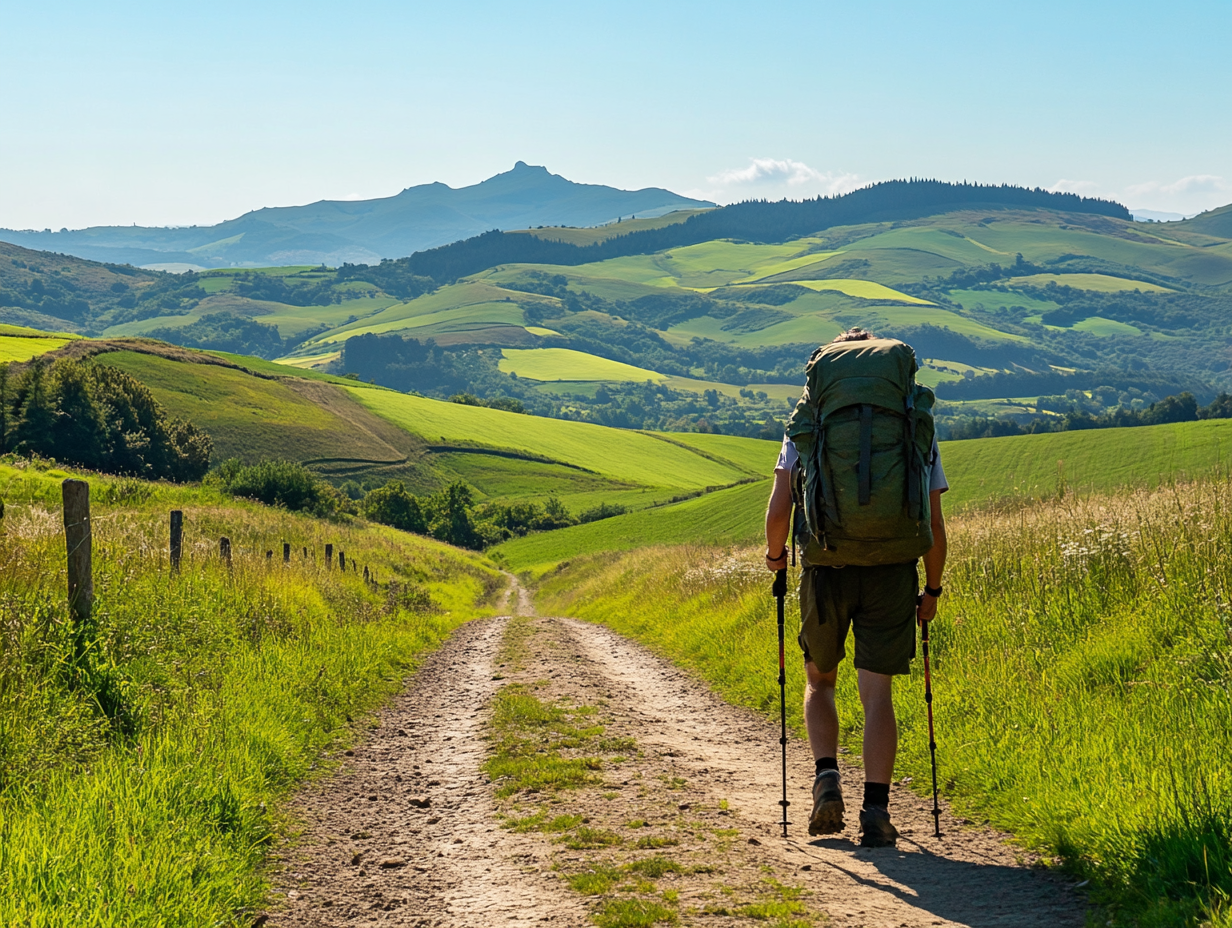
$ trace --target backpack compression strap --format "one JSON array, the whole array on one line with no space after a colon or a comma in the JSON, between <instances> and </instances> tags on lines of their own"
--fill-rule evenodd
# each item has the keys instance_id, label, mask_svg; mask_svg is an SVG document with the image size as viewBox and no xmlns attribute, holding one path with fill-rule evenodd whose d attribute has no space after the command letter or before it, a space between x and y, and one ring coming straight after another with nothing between
<instances>
[{"instance_id":1,"label":"backpack compression strap","mask_svg":"<svg viewBox=\"0 0 1232 928\"><path fill-rule=\"evenodd\" d=\"M858 502L860 506L868 506L871 502L871 465L872 417L873 407L868 404L863 404L860 409L859 455L858 470Z\"/></svg>"}]
</instances>

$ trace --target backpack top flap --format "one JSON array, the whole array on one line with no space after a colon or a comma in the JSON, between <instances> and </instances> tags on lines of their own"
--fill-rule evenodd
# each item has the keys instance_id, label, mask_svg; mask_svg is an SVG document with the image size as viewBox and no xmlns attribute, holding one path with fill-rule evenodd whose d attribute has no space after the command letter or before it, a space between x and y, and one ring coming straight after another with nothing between
<instances>
[{"instance_id":1,"label":"backpack top flap","mask_svg":"<svg viewBox=\"0 0 1232 928\"><path fill-rule=\"evenodd\" d=\"M917 365L914 350L899 340L875 338L863 340L828 344L815 351L806 368L810 399L816 405L818 417L823 420L837 410L854 405L874 405L902 414L906 413L906 401L912 394Z\"/></svg>"}]
</instances>

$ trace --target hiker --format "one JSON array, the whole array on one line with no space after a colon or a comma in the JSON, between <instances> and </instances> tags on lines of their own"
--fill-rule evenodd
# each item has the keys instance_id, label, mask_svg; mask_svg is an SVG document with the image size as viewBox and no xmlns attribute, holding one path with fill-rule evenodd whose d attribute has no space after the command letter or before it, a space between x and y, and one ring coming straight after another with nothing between
<instances>
[{"instance_id":1,"label":"hiker","mask_svg":"<svg viewBox=\"0 0 1232 928\"><path fill-rule=\"evenodd\" d=\"M948 489L933 429L931 391L914 383L916 364L913 350L903 343L854 328L815 351L806 368L807 386L789 421L776 467L766 518L766 565L770 571L785 570L793 498L796 506L795 539L802 547L799 593L801 628L798 639L805 661L804 717L815 764L810 836L842 832L844 805L837 762L839 723L835 701L835 685L849 627L854 629L854 661L865 718L863 756L866 779L860 820L861 846L894 846L898 835L887 810L898 737L892 698L893 676L907 674L916 650L916 625L935 618L946 556L946 534L939 497ZM918 595L917 562L924 561L925 587Z\"/></svg>"}]
</instances>

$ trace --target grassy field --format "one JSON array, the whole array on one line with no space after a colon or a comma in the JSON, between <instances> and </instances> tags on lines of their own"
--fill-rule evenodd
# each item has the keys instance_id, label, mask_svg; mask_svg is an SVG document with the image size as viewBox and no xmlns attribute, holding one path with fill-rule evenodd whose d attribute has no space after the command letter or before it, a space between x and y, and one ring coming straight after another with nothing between
<instances>
[{"instance_id":1,"label":"grassy field","mask_svg":"<svg viewBox=\"0 0 1232 928\"><path fill-rule=\"evenodd\" d=\"M1119 292L1135 290L1146 292L1174 292L1167 288L1151 283L1099 274L1039 274L1013 278L1004 282L1008 286L1044 287L1050 284L1100 292Z\"/></svg>"},{"instance_id":2,"label":"grassy field","mask_svg":"<svg viewBox=\"0 0 1232 928\"><path fill-rule=\"evenodd\" d=\"M507 349L502 350L502 359L499 363L500 370L507 373L516 373L518 377L541 381L566 381L661 382L666 379L666 375L583 352L565 348Z\"/></svg>"},{"instance_id":3,"label":"grassy field","mask_svg":"<svg viewBox=\"0 0 1232 928\"><path fill-rule=\"evenodd\" d=\"M668 506L641 510L625 515L545 533L530 535L506 542L490 550L489 555L512 570L536 576L572 559L600 552L607 558L614 552L628 551L650 545L693 544L750 544L762 533L764 514L771 481L763 480L718 491Z\"/></svg>"},{"instance_id":4,"label":"grassy field","mask_svg":"<svg viewBox=\"0 0 1232 928\"><path fill-rule=\"evenodd\" d=\"M947 593L933 635L933 674L942 789L962 813L985 819L1062 862L1077 880L1090 880L1101 924L1143 927L1232 924L1232 630L1228 613L1232 589L1232 483L1215 481L1077 500L1072 495L1031 509L951 519ZM757 549L674 547L575 558L541 579L540 609L608 624L699 674L729 699L772 715L777 713L773 612L769 580ZM926 790L930 773L919 661L897 688L901 745L895 777L912 777L915 789ZM839 675L844 744L858 753L862 719L850 669ZM789 691L798 695L803 685L801 661L788 662ZM798 696L787 700L792 726L802 731ZM792 596L791 629L799 621Z\"/></svg>"},{"instance_id":5,"label":"grassy field","mask_svg":"<svg viewBox=\"0 0 1232 928\"><path fill-rule=\"evenodd\" d=\"M1232 420L1205 421L1122 429L1107 429L949 442L942 444L942 460L952 488L945 498L948 511L1007 500L1022 500L1055 497L1061 487L1078 492L1105 491L1118 487L1151 486L1227 470L1232 453Z\"/></svg>"},{"instance_id":6,"label":"grassy field","mask_svg":"<svg viewBox=\"0 0 1232 928\"><path fill-rule=\"evenodd\" d=\"M364 728L370 711L399 688L423 654L460 622L484 613L504 581L477 556L388 529L317 521L191 489L91 477L95 605L90 623L76 623L67 611L58 472L0 465L7 543L0 554L0 612L6 632L0 670L0 924L33 926L208 925L250 924L266 893L262 865L287 825L280 802L306 778L331 770L340 751ZM321 551L327 541L376 574L379 590L354 573L322 570ZM184 512L185 556L178 575L167 564L167 520L172 507ZM233 567L223 566L216 553L220 534L232 539ZM294 547L289 565L280 561L284 539Z\"/></svg>"},{"instance_id":7,"label":"grassy field","mask_svg":"<svg viewBox=\"0 0 1232 928\"><path fill-rule=\"evenodd\" d=\"M364 425L370 416L344 392L323 384L317 389L332 392L332 402L325 406L320 393L307 395L282 381L254 376L241 370L216 365L187 363L153 355L130 352L114 352L100 355L97 362L127 371L148 386L160 403L173 414L188 419L211 435L215 444L213 461L235 456L251 462L265 457L304 461L327 458L345 458L388 461L404 458L406 454Z\"/></svg>"},{"instance_id":8,"label":"grassy field","mask_svg":"<svg viewBox=\"0 0 1232 928\"><path fill-rule=\"evenodd\" d=\"M12 335L0 334L0 363L11 362L24 362L38 356L60 348L67 344L71 339L64 337L41 337L29 335Z\"/></svg>"},{"instance_id":9,"label":"grassy field","mask_svg":"<svg viewBox=\"0 0 1232 928\"><path fill-rule=\"evenodd\" d=\"M430 443L472 442L539 455L612 478L645 486L696 489L733 483L745 476L744 472L644 434L584 423L522 415L492 409L443 402L392 392L353 387L348 392L374 413Z\"/></svg>"}]
</instances>

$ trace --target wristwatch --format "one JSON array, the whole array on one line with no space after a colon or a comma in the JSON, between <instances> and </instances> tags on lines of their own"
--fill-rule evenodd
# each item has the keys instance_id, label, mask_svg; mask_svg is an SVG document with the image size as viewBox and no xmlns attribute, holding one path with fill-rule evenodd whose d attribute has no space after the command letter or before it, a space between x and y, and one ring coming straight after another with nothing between
<instances>
[{"instance_id":1,"label":"wristwatch","mask_svg":"<svg viewBox=\"0 0 1232 928\"><path fill-rule=\"evenodd\" d=\"M773 556L767 551L765 555L765 560L774 560L776 561L783 558L787 556L787 549L785 546L778 556Z\"/></svg>"},{"instance_id":2,"label":"wristwatch","mask_svg":"<svg viewBox=\"0 0 1232 928\"><path fill-rule=\"evenodd\" d=\"M943 592L943 587L932 588L926 584L924 587L924 593L934 598L939 598Z\"/></svg>"}]
</instances>

